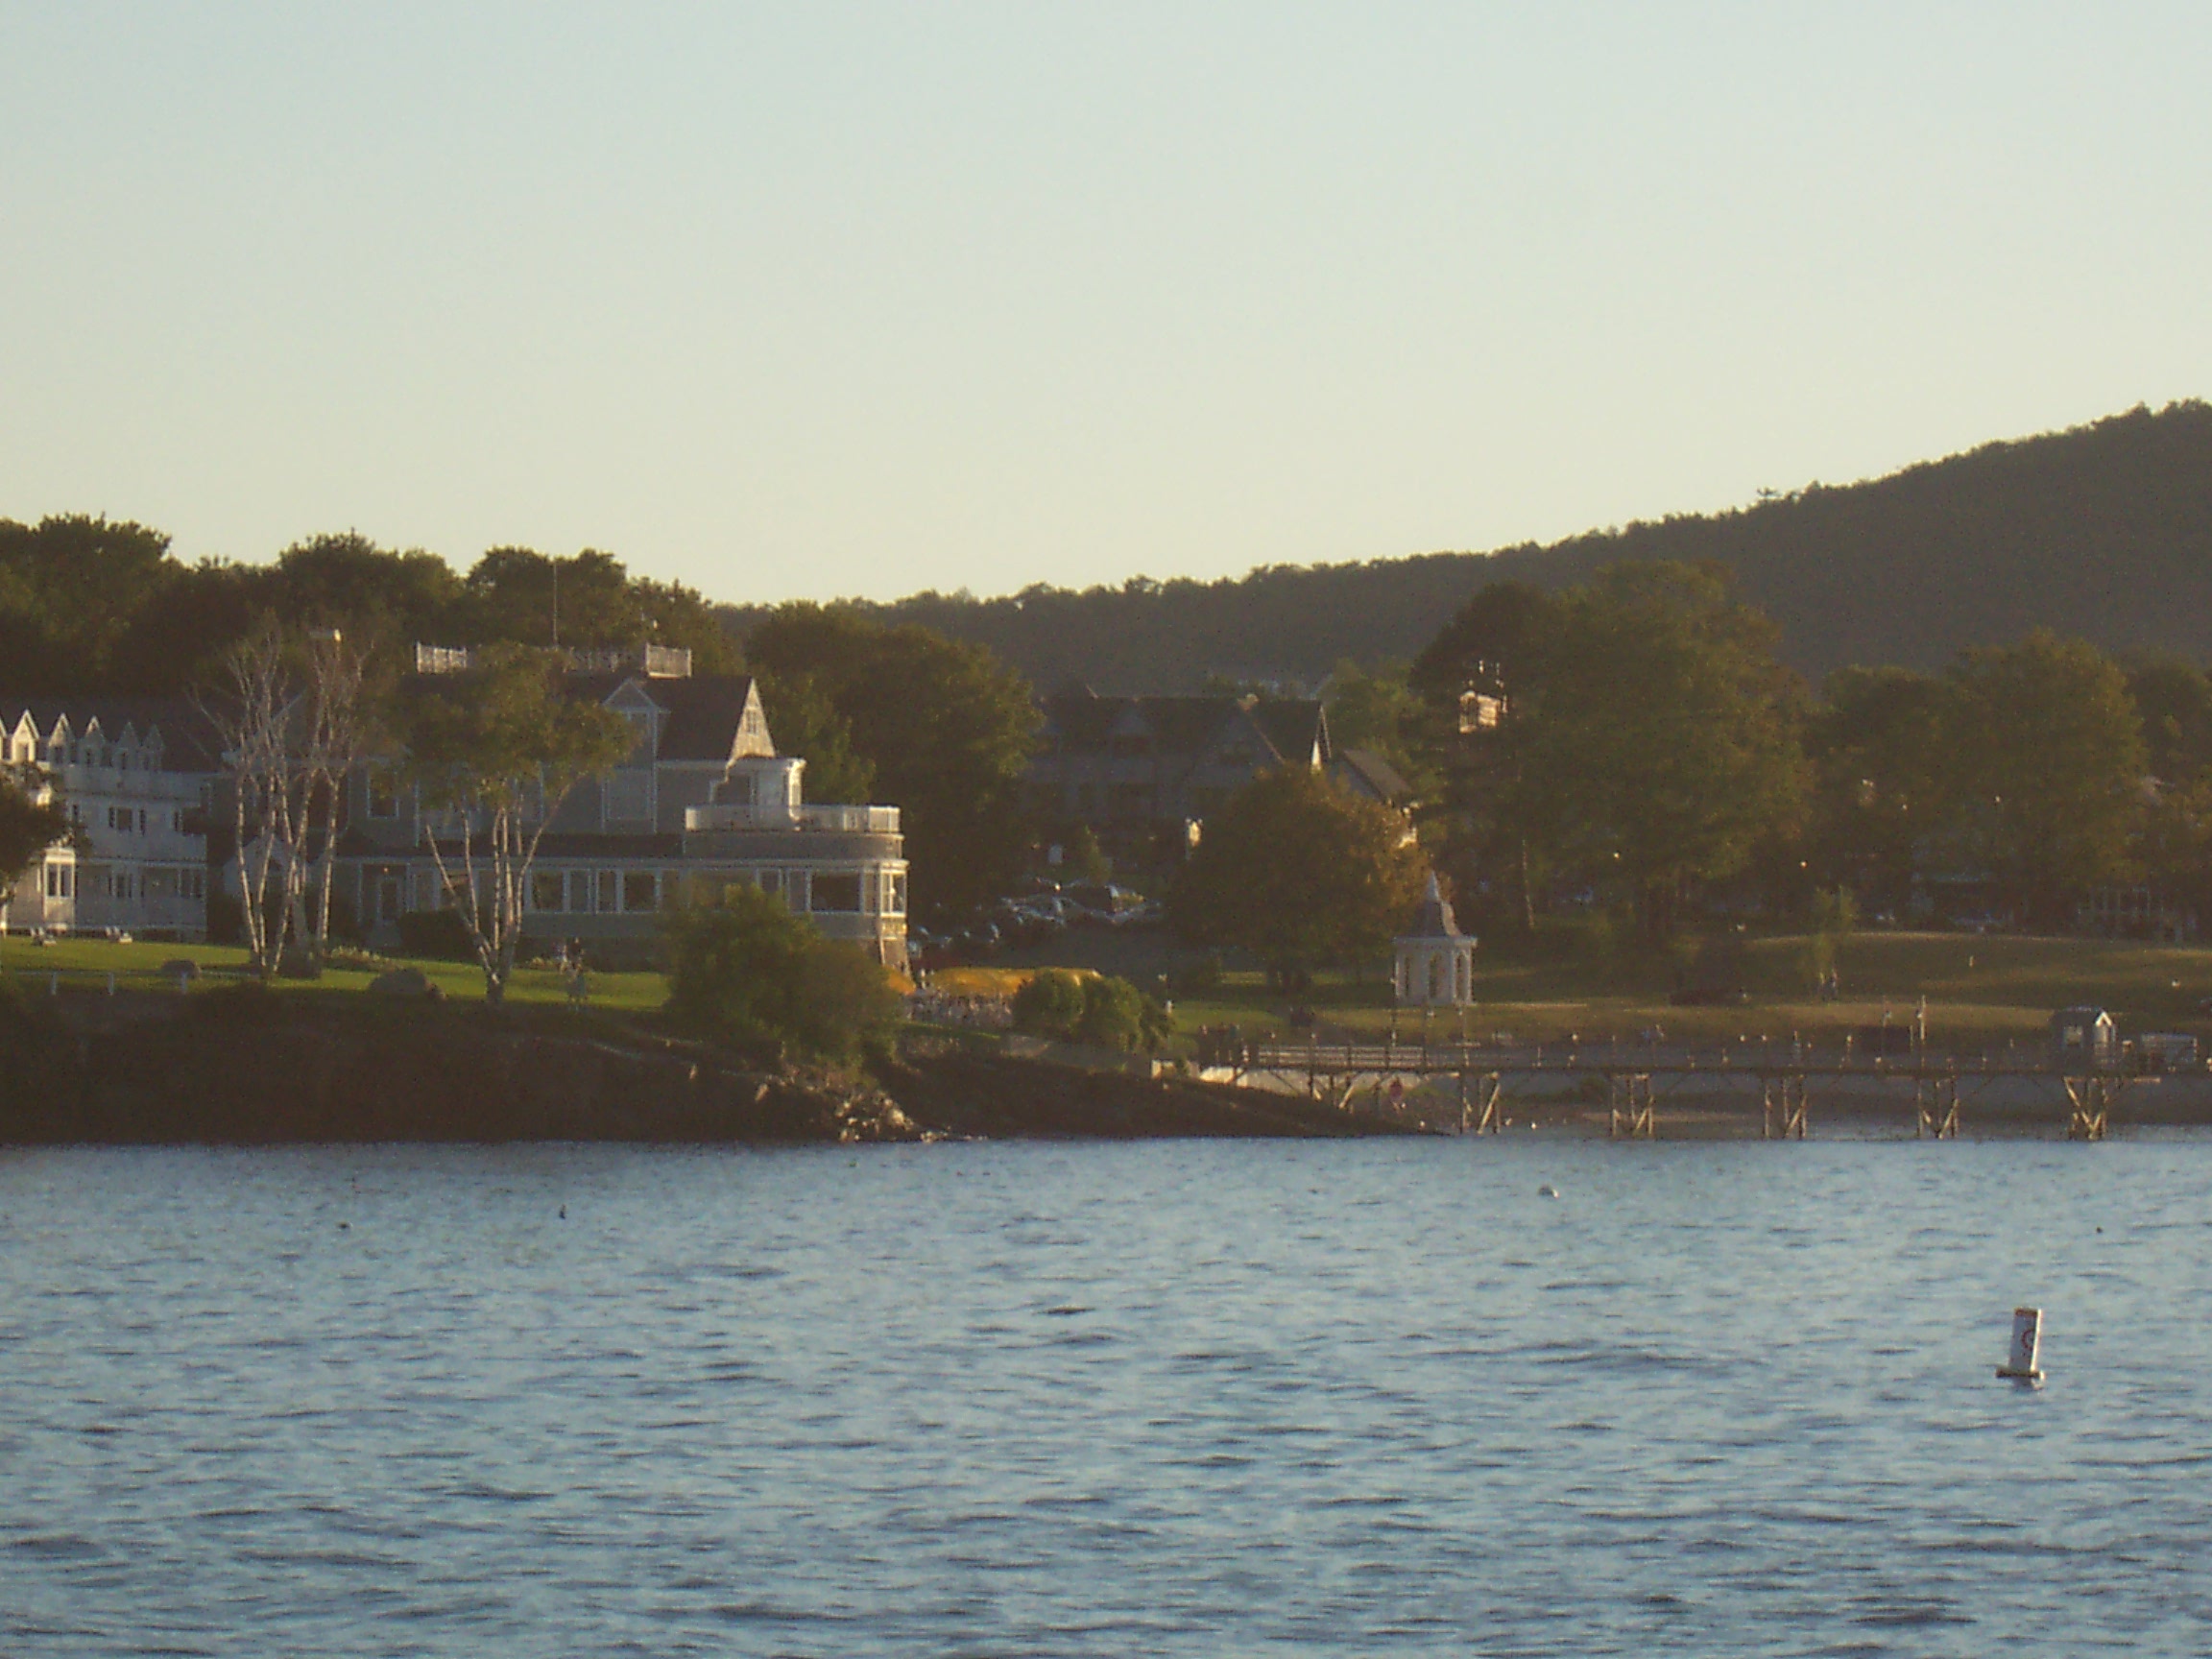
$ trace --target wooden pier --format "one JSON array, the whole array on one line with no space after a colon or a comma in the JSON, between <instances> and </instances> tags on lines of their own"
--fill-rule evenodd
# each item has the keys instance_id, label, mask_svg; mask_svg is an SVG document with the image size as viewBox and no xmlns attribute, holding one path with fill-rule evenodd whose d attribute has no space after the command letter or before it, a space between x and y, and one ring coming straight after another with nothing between
<instances>
[{"instance_id":1,"label":"wooden pier","mask_svg":"<svg viewBox=\"0 0 2212 1659\"><path fill-rule=\"evenodd\" d=\"M1719 1086L1757 1094L1764 1137L1803 1140L1808 1136L1815 1089L1854 1085L1896 1093L1916 1138L1957 1139L1966 1102L2000 1082L2046 1086L2055 1106L2064 1100L2067 1139L2093 1142L2106 1138L2116 1103L2133 1076L2115 1066L2093 1066L2079 1056L2058 1063L2042 1054L1961 1055L1914 1052L1875 1056L1817 1048L1796 1042L1706 1050L1650 1043L1517 1046L1478 1044L1222 1042L1201 1046L1201 1064L1229 1071L1232 1080L1299 1088L1310 1097L1351 1109L1364 1094L1368 1109L1396 1116L1415 1116L1435 1133L1480 1134L1502 1131L1510 1094L1564 1083L1601 1083L1609 1133L1614 1139L1656 1139L1661 1099ZM1456 1078L1456 1120L1431 1097L1417 1106L1407 1094L1407 1083Z\"/></svg>"}]
</instances>

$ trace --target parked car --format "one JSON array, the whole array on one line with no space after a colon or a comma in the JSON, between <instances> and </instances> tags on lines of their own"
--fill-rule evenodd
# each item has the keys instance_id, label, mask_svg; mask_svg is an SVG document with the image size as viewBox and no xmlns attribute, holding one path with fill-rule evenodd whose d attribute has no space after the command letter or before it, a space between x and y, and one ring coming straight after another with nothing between
<instances>
[{"instance_id":1,"label":"parked car","mask_svg":"<svg viewBox=\"0 0 2212 1659\"><path fill-rule=\"evenodd\" d=\"M999 950L1003 942L1003 936L998 926L988 920L979 920L961 929L955 937L956 944L965 951L977 955L990 955Z\"/></svg>"},{"instance_id":2,"label":"parked car","mask_svg":"<svg viewBox=\"0 0 2212 1659\"><path fill-rule=\"evenodd\" d=\"M1108 918L1137 907L1144 902L1142 896L1132 890L1111 883L1087 882L1075 884L1067 889L1067 896L1087 910Z\"/></svg>"}]
</instances>

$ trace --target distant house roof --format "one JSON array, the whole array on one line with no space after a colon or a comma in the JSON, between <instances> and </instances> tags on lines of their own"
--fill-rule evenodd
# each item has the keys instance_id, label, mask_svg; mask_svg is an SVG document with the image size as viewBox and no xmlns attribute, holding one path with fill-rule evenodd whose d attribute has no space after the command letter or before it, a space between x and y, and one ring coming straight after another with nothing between
<instances>
[{"instance_id":1,"label":"distant house roof","mask_svg":"<svg viewBox=\"0 0 2212 1659\"><path fill-rule=\"evenodd\" d=\"M96 726L104 741L114 743L130 733L146 745L158 733L159 770L191 774L220 772L220 740L206 717L187 699L92 696L81 698L14 698L0 695L0 730L12 734L27 712L43 740L65 719L71 736L80 741Z\"/></svg>"},{"instance_id":2,"label":"distant house roof","mask_svg":"<svg viewBox=\"0 0 2212 1659\"><path fill-rule=\"evenodd\" d=\"M1338 751L1330 767L1332 777L1338 781L1385 804L1393 805L1406 801L1412 793L1410 785L1385 759L1371 750L1356 748Z\"/></svg>"},{"instance_id":3,"label":"distant house roof","mask_svg":"<svg viewBox=\"0 0 2212 1659\"><path fill-rule=\"evenodd\" d=\"M1044 734L1049 746L1067 754L1107 750L1116 739L1143 738L1156 757L1196 759L1223 740L1232 727L1244 726L1256 733L1266 752L1261 758L1274 764L1320 765L1332 758L1326 718L1319 701L1261 701L1226 696L1100 696L1084 686L1070 686L1044 698Z\"/></svg>"},{"instance_id":4,"label":"distant house roof","mask_svg":"<svg viewBox=\"0 0 2212 1659\"><path fill-rule=\"evenodd\" d=\"M669 716L661 725L656 760L725 762L739 751L747 708L754 698L755 680L750 676L713 676L664 678L620 673L568 674L563 681L571 693L604 703L628 685ZM773 753L765 723L750 747L759 754Z\"/></svg>"}]
</instances>

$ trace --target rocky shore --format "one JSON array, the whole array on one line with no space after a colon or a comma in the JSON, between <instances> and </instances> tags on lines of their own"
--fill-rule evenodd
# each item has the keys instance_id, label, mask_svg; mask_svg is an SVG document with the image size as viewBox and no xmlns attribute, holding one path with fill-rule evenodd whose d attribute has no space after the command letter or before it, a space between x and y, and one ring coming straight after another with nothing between
<instances>
[{"instance_id":1,"label":"rocky shore","mask_svg":"<svg viewBox=\"0 0 2212 1659\"><path fill-rule=\"evenodd\" d=\"M650 1142L840 1143L976 1138L1301 1137L1404 1133L1398 1125L1308 1102L1189 1080L1078 1071L948 1044L918 1042L867 1073L771 1066L608 1020L493 1015L479 1008L415 1005L401 1011L301 998L82 998L76 1007L0 1010L0 1143L267 1143L339 1142L606 1141Z\"/></svg>"}]
</instances>

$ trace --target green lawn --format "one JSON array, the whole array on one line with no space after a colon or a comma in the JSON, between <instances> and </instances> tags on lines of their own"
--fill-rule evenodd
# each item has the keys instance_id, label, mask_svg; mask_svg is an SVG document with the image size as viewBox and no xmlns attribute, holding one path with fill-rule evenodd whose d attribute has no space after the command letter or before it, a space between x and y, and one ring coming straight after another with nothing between
<instances>
[{"instance_id":1,"label":"green lawn","mask_svg":"<svg viewBox=\"0 0 2212 1659\"><path fill-rule=\"evenodd\" d=\"M239 947L144 943L113 944L91 938L75 938L37 948L20 934L0 939L0 971L34 992L44 991L57 979L62 993L104 992L111 973L119 990L175 992L176 980L161 974L162 965L184 958L199 963L202 976L190 988L196 994L247 977L245 950ZM451 999L482 1000L484 977L474 964L401 958L350 958L329 969L320 981L277 981L278 990L295 996L341 996L361 994L376 974L403 965L419 968ZM593 973L589 977L592 1007L644 1011L660 1007L667 995L665 977L658 973ZM518 968L507 991L511 1002L554 1004L567 1001L566 987L559 973Z\"/></svg>"},{"instance_id":2,"label":"green lawn","mask_svg":"<svg viewBox=\"0 0 2212 1659\"><path fill-rule=\"evenodd\" d=\"M1840 961L1845 1000L1825 1004L1807 998L1803 938L1783 935L1747 941L1741 978L1754 998L1747 1007L1683 1009L1667 1004L1675 968L1664 958L1622 957L1611 963L1505 964L1478 957L1477 1005L1464 1020L1472 1036L1503 1031L1530 1042L1629 1040L1651 1025L1689 1042L1838 1038L1853 1026L1910 1021L1922 995L1928 998L1931 1043L1961 1050L2042 1042L2051 1010L2079 1001L2108 1006L2126 1032L2172 1029L2212 1038L2212 1020L2197 1013L2198 999L2212 995L2212 949L2062 938L1867 932L1845 945ZM41 949L18 934L0 940L0 971L36 993L57 974L65 993L98 993L113 972L119 989L175 992L159 967L181 957L202 965L194 994L245 977L245 955L240 948L69 940ZM1248 973L1229 974L1215 991L1174 998L1180 1048L1200 1024L1238 1023L1250 1036L1286 1033L1289 999ZM358 996L376 974L400 965L420 967L454 1001L481 1000L482 974L469 963L381 959L331 968L320 982L277 982L286 996ZM1348 974L1325 974L1307 998L1326 1028L1380 1034L1391 1026L1389 987L1379 972L1356 984ZM659 973L591 973L591 1005L618 1012L660 1008L667 984ZM521 969L509 990L510 1000L524 1004L565 1003L565 985L553 971ZM1458 1036L1461 1017L1440 1012L1427 1027L1439 1042ZM1398 1017L1400 1035L1417 1040L1424 1022L1414 1011Z\"/></svg>"},{"instance_id":3,"label":"green lawn","mask_svg":"<svg viewBox=\"0 0 2212 1659\"><path fill-rule=\"evenodd\" d=\"M2212 995L2212 949L2080 939L1869 931L1846 943L1839 961L1843 1000L1825 1004L1809 997L1803 937L1780 936L1746 941L1741 980L1753 998L1746 1007L1678 1009L1666 1001L1676 969L1665 958L1521 965L1478 961L1477 1005L1465 1018L1470 1035L1505 1031L1526 1042L1628 1040L1653 1025L1683 1041L1788 1040L1792 1033L1834 1041L1855 1026L1910 1022L1925 995L1931 1044L1960 1049L2042 1042L2052 1010L2081 1001L2109 1007L2124 1031L2178 1030L2212 1037L2212 1021L2198 1012L2198 999ZM1258 974L1231 974L1217 991L1175 999L1178 1029L1187 1035L1201 1024L1238 1022L1248 1035L1286 1032L1287 998L1266 991ZM1373 974L1363 985L1331 974L1305 998L1326 1027L1380 1034L1392 1022L1388 985ZM1428 1027L1438 1042L1458 1036L1460 1016L1440 1011ZM1416 1040L1424 1024L1417 1010L1398 1016L1400 1035Z\"/></svg>"}]
</instances>

